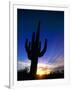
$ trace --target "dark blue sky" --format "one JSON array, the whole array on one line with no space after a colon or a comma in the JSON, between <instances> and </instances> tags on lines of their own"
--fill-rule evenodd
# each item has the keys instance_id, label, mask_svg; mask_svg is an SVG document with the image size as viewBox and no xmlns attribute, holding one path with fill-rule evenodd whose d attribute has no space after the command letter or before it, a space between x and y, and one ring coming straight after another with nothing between
<instances>
[{"instance_id":1,"label":"dark blue sky","mask_svg":"<svg viewBox=\"0 0 72 90\"><path fill-rule=\"evenodd\" d=\"M44 41L46 37L48 41L47 50L43 57L39 58L39 60L48 60L49 63L52 63L56 61L57 59L58 58L63 57L64 59L64 12L62 11L51 11L35 10L30 10L22 9L18 9L17 12L17 60L19 60L24 61L28 59L27 56L27 54L25 50L25 41L27 37L31 42L32 34L33 30L34 31L36 32L37 30L38 20L40 20L40 36L41 44L42 44L41 48L43 48L44 44Z\"/></svg>"}]
</instances>

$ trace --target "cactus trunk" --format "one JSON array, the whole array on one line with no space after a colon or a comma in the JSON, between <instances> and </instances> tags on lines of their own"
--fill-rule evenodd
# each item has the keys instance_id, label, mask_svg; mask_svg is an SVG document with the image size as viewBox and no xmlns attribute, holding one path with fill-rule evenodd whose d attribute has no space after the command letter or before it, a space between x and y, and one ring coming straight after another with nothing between
<instances>
[{"instance_id":1,"label":"cactus trunk","mask_svg":"<svg viewBox=\"0 0 72 90\"><path fill-rule=\"evenodd\" d=\"M37 71L37 67L38 59L37 57L34 61L34 58L31 62L30 73L32 75L36 75Z\"/></svg>"}]
</instances>

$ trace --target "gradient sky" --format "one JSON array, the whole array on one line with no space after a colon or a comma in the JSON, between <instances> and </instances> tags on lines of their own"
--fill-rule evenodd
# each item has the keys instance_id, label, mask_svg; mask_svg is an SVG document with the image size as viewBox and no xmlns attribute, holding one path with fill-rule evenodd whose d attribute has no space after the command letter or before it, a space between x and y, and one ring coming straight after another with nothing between
<instances>
[{"instance_id":1,"label":"gradient sky","mask_svg":"<svg viewBox=\"0 0 72 90\"><path fill-rule=\"evenodd\" d=\"M39 62L52 63L50 64L54 63L61 62L59 63L63 62L64 58L64 11L50 11L46 10L48 11L38 10L33 10L21 9L17 9L17 60L20 61L24 61L28 60L27 54L25 50L25 42L26 38L28 38L30 42L32 37L32 32L34 31L36 32L37 30L38 20L40 20L40 36L41 44L42 44L41 48L43 48L44 44L44 41L46 37L48 42L47 45L47 50L45 54L40 58L38 58Z\"/></svg>"}]
</instances>

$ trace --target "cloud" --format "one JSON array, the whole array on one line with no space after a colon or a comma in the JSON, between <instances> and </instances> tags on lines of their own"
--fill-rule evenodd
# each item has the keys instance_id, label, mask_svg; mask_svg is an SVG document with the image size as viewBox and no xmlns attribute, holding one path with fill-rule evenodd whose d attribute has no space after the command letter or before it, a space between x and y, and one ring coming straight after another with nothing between
<instances>
[{"instance_id":1,"label":"cloud","mask_svg":"<svg viewBox=\"0 0 72 90\"><path fill-rule=\"evenodd\" d=\"M17 61L17 70L22 70L26 68L28 68L29 71L30 69L30 61L25 62L21 61Z\"/></svg>"}]
</instances>

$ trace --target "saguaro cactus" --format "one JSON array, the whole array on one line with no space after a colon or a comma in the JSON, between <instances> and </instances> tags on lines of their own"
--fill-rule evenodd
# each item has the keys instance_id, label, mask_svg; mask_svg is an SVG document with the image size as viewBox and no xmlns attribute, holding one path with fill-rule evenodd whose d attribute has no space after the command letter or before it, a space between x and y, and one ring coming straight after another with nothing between
<instances>
[{"instance_id":1,"label":"saguaro cactus","mask_svg":"<svg viewBox=\"0 0 72 90\"><path fill-rule=\"evenodd\" d=\"M36 35L35 37L35 32L33 32L32 37L32 38L31 42L27 41L29 40L27 39L26 38L25 47L28 57L31 61L30 74L35 75L37 71L37 69L38 57L42 57L46 51L47 47L47 39L45 39L44 46L44 47L41 51L41 41L39 40L40 32L40 21L38 24L37 33L36 31Z\"/></svg>"}]
</instances>

